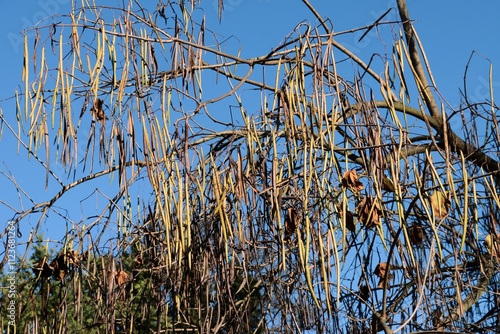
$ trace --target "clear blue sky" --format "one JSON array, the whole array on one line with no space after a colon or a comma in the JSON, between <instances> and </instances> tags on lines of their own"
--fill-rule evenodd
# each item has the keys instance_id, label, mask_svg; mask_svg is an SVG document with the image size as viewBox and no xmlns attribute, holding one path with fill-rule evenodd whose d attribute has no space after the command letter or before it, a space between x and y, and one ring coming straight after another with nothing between
<instances>
[{"instance_id":1,"label":"clear blue sky","mask_svg":"<svg viewBox=\"0 0 500 334\"><path fill-rule=\"evenodd\" d=\"M500 75L496 69L500 66L500 22L497 17L500 10L500 2L496 1L420 1L410 0L409 5L410 13L424 46L440 91L451 105L457 106L459 101L458 88L462 87L465 66L473 50L492 62L494 71L494 88L500 90ZM209 28L223 35L236 37L231 45L242 44L242 55L248 57L262 55L278 44L298 24L312 17L300 0L226 0L224 16L221 23L217 22L217 0L203 0ZM0 55L0 106L6 118L14 125L14 104L12 99L8 99L21 84L21 77L23 56L21 30L35 24L44 17L68 12L71 6L69 0L10 1L2 0L0 4L0 44L2 48ZM58 189L44 190L44 171L32 158L28 163L26 153L22 148L19 157L16 152L15 140L5 127L0 147L0 171L12 174L28 193L38 201L49 200ZM395 1L372 1L364 0L342 1L311 0L321 14L333 23L335 31L347 30L371 23L389 8L395 6ZM479 101L487 97L488 61L476 56L469 71L469 90ZM359 44L355 43L362 33L351 35L343 41L355 47L361 57L367 61L377 43L375 30ZM13 184L0 174L0 200L17 208L21 207ZM12 211L0 204L0 220L5 222L12 217ZM395 10L385 19L396 19ZM24 209L31 207L30 203L23 200ZM31 221L26 224L33 226L37 221ZM313 19L312 24L318 25Z\"/></svg>"}]
</instances>

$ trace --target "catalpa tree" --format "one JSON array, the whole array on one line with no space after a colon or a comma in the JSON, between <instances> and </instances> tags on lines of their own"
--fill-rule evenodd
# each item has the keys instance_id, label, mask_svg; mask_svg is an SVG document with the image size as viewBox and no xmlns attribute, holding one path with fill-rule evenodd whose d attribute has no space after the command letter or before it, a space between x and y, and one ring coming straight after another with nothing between
<instances>
[{"instance_id":1,"label":"catalpa tree","mask_svg":"<svg viewBox=\"0 0 500 334\"><path fill-rule=\"evenodd\" d=\"M16 300L19 332L36 326L54 334L79 329L94 332L192 331L206 333L292 333L313 331L328 333L367 333L498 332L499 193L499 132L493 88L488 99L477 102L468 95L467 73L458 109L449 105L439 91L404 0L398 0L369 25L336 32L333 22L306 0L289 4L307 10L308 21L302 21L271 50L254 57L241 56L234 40L217 34L218 19L205 17L205 1L172 1L149 4L132 1L113 6L75 0L69 13L44 20L25 33L22 89L15 93L15 120L2 117L5 136L13 136L24 155L42 168L47 192L33 196L5 172L20 195L2 203L12 211L12 223L21 233L24 222L31 222L31 237L19 244L19 285L31 287ZM344 36L361 32L360 40L377 30L371 57L365 59L341 42ZM44 303L59 311L45 312L35 307ZM220 15L228 15L221 0L216 3ZM51 250L43 253L40 244Z\"/></svg>"}]
</instances>

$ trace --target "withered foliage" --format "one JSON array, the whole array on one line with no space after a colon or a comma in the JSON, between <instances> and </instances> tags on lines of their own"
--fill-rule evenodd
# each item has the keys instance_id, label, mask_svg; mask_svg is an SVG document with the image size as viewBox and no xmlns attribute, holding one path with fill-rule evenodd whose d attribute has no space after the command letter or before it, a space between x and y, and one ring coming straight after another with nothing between
<instances>
[{"instance_id":1,"label":"withered foliage","mask_svg":"<svg viewBox=\"0 0 500 334\"><path fill-rule=\"evenodd\" d=\"M341 204L338 204L337 207L340 219L343 220L345 219L345 225L348 230L354 233L356 230L354 214L349 210L348 209L344 210Z\"/></svg>"},{"instance_id":2,"label":"withered foliage","mask_svg":"<svg viewBox=\"0 0 500 334\"><path fill-rule=\"evenodd\" d=\"M362 285L360 288L359 292L360 298L364 301L368 301L368 300L370 296L370 289L368 285Z\"/></svg>"},{"instance_id":3,"label":"withered foliage","mask_svg":"<svg viewBox=\"0 0 500 334\"><path fill-rule=\"evenodd\" d=\"M376 267L374 271L374 274L379 277L379 282L377 286L379 288L388 288L389 286L390 281L392 280L394 276L390 273L390 266L385 262L380 262Z\"/></svg>"},{"instance_id":4,"label":"withered foliage","mask_svg":"<svg viewBox=\"0 0 500 334\"><path fill-rule=\"evenodd\" d=\"M419 223L414 223L410 228L410 239L413 245L421 245L424 240L425 235L423 226Z\"/></svg>"},{"instance_id":5,"label":"withered foliage","mask_svg":"<svg viewBox=\"0 0 500 334\"><path fill-rule=\"evenodd\" d=\"M66 252L61 252L52 260L50 264L50 268L52 268L52 275L54 279L59 280L63 280L71 271L74 267L79 265L80 261L80 256L75 251L71 250Z\"/></svg>"},{"instance_id":6,"label":"withered foliage","mask_svg":"<svg viewBox=\"0 0 500 334\"><path fill-rule=\"evenodd\" d=\"M123 270L117 270L115 273L115 284L119 286L125 284L129 282L129 274L128 274Z\"/></svg>"},{"instance_id":7,"label":"withered foliage","mask_svg":"<svg viewBox=\"0 0 500 334\"><path fill-rule=\"evenodd\" d=\"M381 220L383 213L382 207L378 201L371 196L367 196L358 204L357 211L358 219L362 224L368 228L372 228L377 226L381 224Z\"/></svg>"},{"instance_id":8,"label":"withered foliage","mask_svg":"<svg viewBox=\"0 0 500 334\"><path fill-rule=\"evenodd\" d=\"M349 170L345 172L342 178L342 184L343 186L352 190L356 192L358 192L364 189L364 187L361 181L360 182L357 173L357 171L353 169L354 170Z\"/></svg>"},{"instance_id":9,"label":"withered foliage","mask_svg":"<svg viewBox=\"0 0 500 334\"><path fill-rule=\"evenodd\" d=\"M114 277L115 283L118 289L117 294L118 292L118 299L123 301L124 300L128 297L127 294L125 287L125 284L129 283L130 279L130 276L123 270L120 269L115 272L115 276Z\"/></svg>"},{"instance_id":10,"label":"withered foliage","mask_svg":"<svg viewBox=\"0 0 500 334\"><path fill-rule=\"evenodd\" d=\"M440 220L446 217L447 216L450 205L450 201L447 194L444 193L439 191L434 191L430 197L430 200L434 216L438 219Z\"/></svg>"},{"instance_id":11,"label":"withered foliage","mask_svg":"<svg viewBox=\"0 0 500 334\"><path fill-rule=\"evenodd\" d=\"M105 113L103 109L103 100L102 100L98 98L94 101L92 108L91 106L91 114L99 121L104 121L108 120L108 118Z\"/></svg>"},{"instance_id":12,"label":"withered foliage","mask_svg":"<svg viewBox=\"0 0 500 334\"><path fill-rule=\"evenodd\" d=\"M72 250L65 252L60 252L49 264L46 256L44 256L42 260L37 262L33 264L32 269L33 272L37 278L47 278L52 276L56 280L63 280L69 272L72 269L76 266L79 266L81 260L81 256L76 252Z\"/></svg>"},{"instance_id":13,"label":"withered foliage","mask_svg":"<svg viewBox=\"0 0 500 334\"><path fill-rule=\"evenodd\" d=\"M385 277L386 274L388 270L389 270L388 265L386 262L382 262L378 264L377 265L374 271L374 273L375 275L381 278Z\"/></svg>"},{"instance_id":14,"label":"withered foliage","mask_svg":"<svg viewBox=\"0 0 500 334\"><path fill-rule=\"evenodd\" d=\"M48 262L47 257L43 257L42 261L37 262L33 264L32 270L36 277L39 278L47 278L52 276L54 268L50 266Z\"/></svg>"}]
</instances>

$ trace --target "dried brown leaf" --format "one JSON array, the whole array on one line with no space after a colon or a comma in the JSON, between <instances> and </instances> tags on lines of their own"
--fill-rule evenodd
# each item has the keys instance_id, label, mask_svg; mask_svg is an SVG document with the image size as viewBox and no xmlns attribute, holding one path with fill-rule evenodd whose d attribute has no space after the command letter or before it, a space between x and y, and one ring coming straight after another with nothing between
<instances>
[{"instance_id":1,"label":"dried brown leaf","mask_svg":"<svg viewBox=\"0 0 500 334\"><path fill-rule=\"evenodd\" d=\"M63 280L67 274L69 269L69 264L68 259L64 253L59 253L58 256L51 261L50 265L53 269L53 271L52 276L53 276L55 280Z\"/></svg>"},{"instance_id":2,"label":"dried brown leaf","mask_svg":"<svg viewBox=\"0 0 500 334\"><path fill-rule=\"evenodd\" d=\"M119 285L126 284L128 281L129 283L129 276L125 271L121 270L117 270L115 274L115 281L116 285L121 286Z\"/></svg>"},{"instance_id":3,"label":"dried brown leaf","mask_svg":"<svg viewBox=\"0 0 500 334\"><path fill-rule=\"evenodd\" d=\"M378 264L375 269L374 272L375 275L381 278L384 278L387 270L388 270L388 266L386 262L382 262Z\"/></svg>"},{"instance_id":4,"label":"dried brown leaf","mask_svg":"<svg viewBox=\"0 0 500 334\"><path fill-rule=\"evenodd\" d=\"M362 300L367 301L370 296L370 290L368 286L367 285L363 285L360 287L359 294L359 295Z\"/></svg>"},{"instance_id":5,"label":"dried brown leaf","mask_svg":"<svg viewBox=\"0 0 500 334\"><path fill-rule=\"evenodd\" d=\"M53 275L54 279L58 281L60 280L63 281L67 274L67 270L65 269L54 268Z\"/></svg>"},{"instance_id":6,"label":"dried brown leaf","mask_svg":"<svg viewBox=\"0 0 500 334\"><path fill-rule=\"evenodd\" d=\"M354 221L354 216L352 212L348 211L346 211L346 228L350 231L354 233L356 231L356 227Z\"/></svg>"},{"instance_id":7,"label":"dried brown leaf","mask_svg":"<svg viewBox=\"0 0 500 334\"><path fill-rule=\"evenodd\" d=\"M410 238L411 242L415 245L421 245L424 239L424 231L422 225L418 223L415 223L411 226L410 231Z\"/></svg>"},{"instance_id":8,"label":"dried brown leaf","mask_svg":"<svg viewBox=\"0 0 500 334\"><path fill-rule=\"evenodd\" d=\"M106 116L102 107L103 107L103 100L99 99L96 99L94 102L92 109L91 107L91 112L94 117L99 121L104 121L108 120L108 117Z\"/></svg>"},{"instance_id":9,"label":"dried brown leaf","mask_svg":"<svg viewBox=\"0 0 500 334\"><path fill-rule=\"evenodd\" d=\"M392 280L393 276L392 274L389 274L386 282L385 279L386 278L380 278L377 287L380 288L388 288L390 287L389 282ZM385 281L385 284L384 283Z\"/></svg>"},{"instance_id":10,"label":"dried brown leaf","mask_svg":"<svg viewBox=\"0 0 500 334\"><path fill-rule=\"evenodd\" d=\"M359 204L357 208L358 220L362 223L368 228L374 227L380 225L381 223L380 219L383 213L382 208L378 201L374 200L371 196L367 196Z\"/></svg>"},{"instance_id":11,"label":"dried brown leaf","mask_svg":"<svg viewBox=\"0 0 500 334\"><path fill-rule=\"evenodd\" d=\"M436 191L430 196L431 205L435 216L435 217L439 219L443 219L448 213L448 210L450 206L450 200L449 200L447 195L442 192Z\"/></svg>"},{"instance_id":12,"label":"dried brown leaf","mask_svg":"<svg viewBox=\"0 0 500 334\"><path fill-rule=\"evenodd\" d=\"M342 186L343 186L352 190L356 192L362 191L364 187L363 185L359 180L356 170L349 170L344 173L342 180Z\"/></svg>"},{"instance_id":13,"label":"dried brown leaf","mask_svg":"<svg viewBox=\"0 0 500 334\"><path fill-rule=\"evenodd\" d=\"M81 255L76 252L77 251L71 250L69 252L68 250L65 256L66 256L66 260L69 266L70 265L79 265L81 261Z\"/></svg>"},{"instance_id":14,"label":"dried brown leaf","mask_svg":"<svg viewBox=\"0 0 500 334\"><path fill-rule=\"evenodd\" d=\"M388 288L389 286L389 282L393 279L393 275L387 272L390 270L390 266L385 262L380 262L376 267L374 271L374 274L380 278L377 288ZM386 274L387 276L387 281L386 278Z\"/></svg>"},{"instance_id":15,"label":"dried brown leaf","mask_svg":"<svg viewBox=\"0 0 500 334\"><path fill-rule=\"evenodd\" d=\"M351 211L347 210L344 211L341 205L338 205L337 208L338 208L338 212L341 218L343 219L345 215L345 222L346 228L350 231L354 233L356 231L356 227L354 221L354 215Z\"/></svg>"},{"instance_id":16,"label":"dried brown leaf","mask_svg":"<svg viewBox=\"0 0 500 334\"><path fill-rule=\"evenodd\" d=\"M81 264L81 255L76 252L72 250L67 251L63 251L58 254L51 262L49 267L51 268L52 272L52 276L57 280L63 280L72 268Z\"/></svg>"},{"instance_id":17,"label":"dried brown leaf","mask_svg":"<svg viewBox=\"0 0 500 334\"><path fill-rule=\"evenodd\" d=\"M33 273L35 274L37 278L47 278L53 275L53 268L48 264L47 259L45 256L41 261L34 263L34 264L32 268Z\"/></svg>"}]
</instances>

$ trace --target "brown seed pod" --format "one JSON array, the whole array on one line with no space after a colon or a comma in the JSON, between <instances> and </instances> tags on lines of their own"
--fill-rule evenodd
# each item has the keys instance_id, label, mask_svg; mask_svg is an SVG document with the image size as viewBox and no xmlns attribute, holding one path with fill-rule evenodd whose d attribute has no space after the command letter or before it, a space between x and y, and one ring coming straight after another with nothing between
<instances>
[{"instance_id":1,"label":"brown seed pod","mask_svg":"<svg viewBox=\"0 0 500 334\"><path fill-rule=\"evenodd\" d=\"M288 208L285 219L285 233L284 240L285 242L289 242L291 237L295 232L296 229L298 225L298 214L296 209L294 208Z\"/></svg>"}]
</instances>

